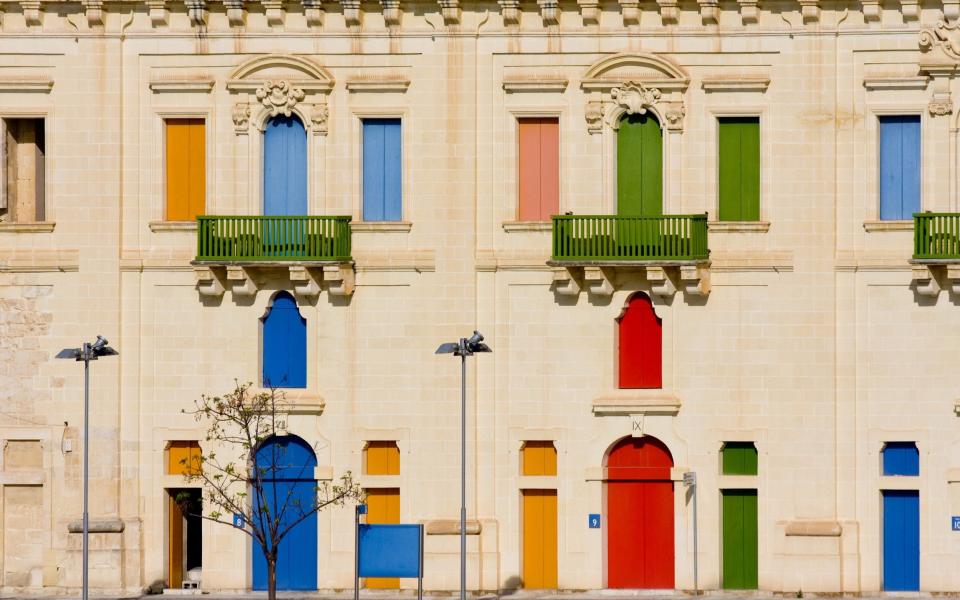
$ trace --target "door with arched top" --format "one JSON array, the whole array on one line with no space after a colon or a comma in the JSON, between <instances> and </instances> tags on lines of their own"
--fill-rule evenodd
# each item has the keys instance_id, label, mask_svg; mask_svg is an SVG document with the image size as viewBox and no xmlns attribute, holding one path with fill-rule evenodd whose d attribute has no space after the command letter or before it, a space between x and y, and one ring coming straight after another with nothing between
<instances>
[{"instance_id":1,"label":"door with arched top","mask_svg":"<svg viewBox=\"0 0 960 600\"><path fill-rule=\"evenodd\" d=\"M266 124L263 137L263 215L299 216L307 214L307 141L306 130L303 123L296 115L287 116L280 115L270 118Z\"/></svg>"},{"instance_id":2,"label":"door with arched top","mask_svg":"<svg viewBox=\"0 0 960 600\"><path fill-rule=\"evenodd\" d=\"M650 435L638 438L630 437L622 439L611 448L607 455L605 488L607 536L607 588L673 589L674 585L674 524L673 483L670 476L673 460L670 452L662 442Z\"/></svg>"},{"instance_id":3,"label":"door with arched top","mask_svg":"<svg viewBox=\"0 0 960 600\"><path fill-rule=\"evenodd\" d=\"M256 451L255 462L263 482L263 496L253 493L254 515L269 514L281 515L278 530L290 529L279 545L276 578L278 590L313 591L317 590L317 519L314 510L317 500L317 487L315 477L316 457L311 447L302 439L293 435L271 437L263 442ZM253 590L267 590L267 573L266 560L259 543L253 541Z\"/></svg>"},{"instance_id":4,"label":"door with arched top","mask_svg":"<svg viewBox=\"0 0 960 600\"><path fill-rule=\"evenodd\" d=\"M658 217L663 215L662 193L663 145L660 124L651 112L644 114L636 114L626 115L620 120L617 135L617 215L624 216Z\"/></svg>"}]
</instances>

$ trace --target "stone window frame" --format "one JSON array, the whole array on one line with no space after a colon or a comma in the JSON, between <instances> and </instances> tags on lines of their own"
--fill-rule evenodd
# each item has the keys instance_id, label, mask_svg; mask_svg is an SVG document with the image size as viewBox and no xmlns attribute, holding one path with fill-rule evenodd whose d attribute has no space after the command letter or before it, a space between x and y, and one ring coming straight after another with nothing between
<instances>
[{"instance_id":1,"label":"stone window frame","mask_svg":"<svg viewBox=\"0 0 960 600\"><path fill-rule=\"evenodd\" d=\"M205 183L204 214L216 214L218 210L214 167L215 161L214 153L216 145L215 112L213 107L199 108L160 107L154 109L154 124L153 128L154 138L160 140L160 144L152 144L150 152L156 164L160 164L159 176L160 180L151 189L159 189L159 201L150 203L149 213L151 218L148 224L153 232L170 231L196 230L196 221L167 221L166 216L166 175L167 171L166 156L167 143L165 126L168 119L203 119L205 132Z\"/></svg>"},{"instance_id":2,"label":"stone window frame","mask_svg":"<svg viewBox=\"0 0 960 600\"><path fill-rule=\"evenodd\" d=\"M867 200L862 222L865 232L913 231L913 220L880 220L880 116L920 116L920 122L920 211L931 210L927 177L927 172L931 166L928 159L932 154L927 147L932 142L927 131L931 125L931 118L927 111L927 100L921 91L915 100L908 97L907 101L892 103L867 103L865 114L865 169L862 171L866 174L864 196ZM905 94L914 95L909 92L900 92Z\"/></svg>"},{"instance_id":3,"label":"stone window frame","mask_svg":"<svg viewBox=\"0 0 960 600\"><path fill-rule=\"evenodd\" d=\"M350 207L352 218L351 229L355 232L389 232L410 233L412 226L410 205L414 202L413 184L415 177L412 161L410 124L411 119L409 106L401 105L388 105L377 107L351 107L350 112L350 143L349 160L351 165L350 194L351 200ZM363 221L363 121L367 119L401 119L401 219L397 221Z\"/></svg>"},{"instance_id":4,"label":"stone window frame","mask_svg":"<svg viewBox=\"0 0 960 600\"><path fill-rule=\"evenodd\" d=\"M501 160L503 179L507 189L505 196L509 202L504 206L498 202L499 213L510 215L507 219L500 218L502 228L508 232L531 231L552 231L551 221L535 222L519 221L519 120L525 118L556 118L558 122L558 214L563 214L567 208L569 194L565 189L569 179L564 177L567 154L563 142L566 128L564 122L568 111L566 106L558 104L548 104L540 106L522 106L507 108L506 127L509 132L510 143Z\"/></svg>"},{"instance_id":5,"label":"stone window frame","mask_svg":"<svg viewBox=\"0 0 960 600\"><path fill-rule=\"evenodd\" d=\"M4 107L0 105L0 119L42 119L44 123L44 143L46 150L44 156L44 220L37 222L22 222L0 221L0 233L52 233L56 225L55 210L55 203L51 201L51 173L56 172L56 155L48 150L54 147L55 137L51 125L53 121L54 108L45 106L25 108ZM0 156L3 160L0 167L4 172L0 177L0 185L6 186L6 162L1 151ZM0 130L7 131L4 126ZM6 143L0 139L0 144ZM1 193L6 194L5 188Z\"/></svg>"},{"instance_id":6,"label":"stone window frame","mask_svg":"<svg viewBox=\"0 0 960 600\"><path fill-rule=\"evenodd\" d=\"M764 157L773 157L772 136L767 133L768 125L773 119L772 110L767 104L729 104L708 108L707 137L710 142L705 146L707 154L704 165L713 176L706 178L707 194L710 209L708 226L711 232L750 232L765 233L769 231L771 220L770 200L775 193L772 183L773 178L769 174L773 161ZM719 120L726 117L756 117L759 121L760 147L760 217L758 221L719 221L720 192L719 187Z\"/></svg>"}]
</instances>

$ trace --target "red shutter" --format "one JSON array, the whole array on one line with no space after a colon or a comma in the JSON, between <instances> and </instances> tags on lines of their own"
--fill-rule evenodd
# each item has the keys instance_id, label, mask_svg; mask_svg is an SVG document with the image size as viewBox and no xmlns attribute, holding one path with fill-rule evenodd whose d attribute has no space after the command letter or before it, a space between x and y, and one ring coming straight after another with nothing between
<instances>
[{"instance_id":1,"label":"red shutter","mask_svg":"<svg viewBox=\"0 0 960 600\"><path fill-rule=\"evenodd\" d=\"M557 118L527 118L518 120L519 130L519 221L549 221L551 216L559 212L559 124Z\"/></svg>"},{"instance_id":2,"label":"red shutter","mask_svg":"<svg viewBox=\"0 0 960 600\"><path fill-rule=\"evenodd\" d=\"M661 320L656 314L648 296L639 293L632 296L624 313L619 319L618 327L619 345L619 387L628 389L633 388L662 388L662 329Z\"/></svg>"}]
</instances>

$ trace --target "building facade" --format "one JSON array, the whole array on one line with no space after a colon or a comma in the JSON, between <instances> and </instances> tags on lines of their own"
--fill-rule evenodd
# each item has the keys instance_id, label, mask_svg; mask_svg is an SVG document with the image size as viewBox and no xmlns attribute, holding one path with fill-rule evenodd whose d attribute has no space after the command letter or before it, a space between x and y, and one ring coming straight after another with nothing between
<instances>
[{"instance_id":1,"label":"building facade","mask_svg":"<svg viewBox=\"0 0 960 600\"><path fill-rule=\"evenodd\" d=\"M458 583L460 372L453 358L432 354L438 345L481 329L494 352L468 360L468 585L471 590L645 588L694 588L693 493L683 475L696 474L699 586L793 592L958 591L960 488L955 360L960 321L957 113L952 96L960 57L959 3L801 0L398 2L85 1L0 3L0 117L3 123L0 259L2 590L69 590L79 586L83 370L53 355L102 333L121 354L91 366L91 582L104 592L175 586L198 578L206 591L261 588L263 564L247 538L234 529L185 517L172 497L196 493L178 472L178 461L204 448L203 426L180 412L202 394L227 393L237 380L282 387L291 405L288 445L311 474L294 483L309 486L353 472L367 491L371 522L426 523L426 588L455 589ZM353 508L321 512L299 531L279 580L285 589L341 589L353 585ZM414 581L375 580L367 587L414 587Z\"/></svg>"}]
</instances>

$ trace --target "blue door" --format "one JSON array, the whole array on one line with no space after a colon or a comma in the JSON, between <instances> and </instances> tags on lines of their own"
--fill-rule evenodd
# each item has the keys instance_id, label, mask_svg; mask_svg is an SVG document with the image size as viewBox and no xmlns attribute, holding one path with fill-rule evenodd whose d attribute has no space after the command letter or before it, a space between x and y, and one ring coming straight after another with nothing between
<instances>
[{"instance_id":1,"label":"blue door","mask_svg":"<svg viewBox=\"0 0 960 600\"><path fill-rule=\"evenodd\" d=\"M921 173L921 121L919 115L906 115L904 116L883 116L879 117L880 139L880 219L885 220L911 220L913 213L920 211Z\"/></svg>"},{"instance_id":2,"label":"blue door","mask_svg":"<svg viewBox=\"0 0 960 600\"><path fill-rule=\"evenodd\" d=\"M284 291L276 294L265 315L261 318L262 326L262 384L264 388L305 388L307 363L306 350L306 320L301 316L294 298L290 293Z\"/></svg>"},{"instance_id":3,"label":"blue door","mask_svg":"<svg viewBox=\"0 0 960 600\"><path fill-rule=\"evenodd\" d=\"M307 214L307 140L305 127L298 117L294 115L287 117L280 115L269 119L264 134L263 181L263 215L285 215L294 216Z\"/></svg>"},{"instance_id":4,"label":"blue door","mask_svg":"<svg viewBox=\"0 0 960 600\"><path fill-rule=\"evenodd\" d=\"M280 542L277 565L277 590L315 591L317 587L317 529L316 514L312 511L316 504L316 483L314 476L317 463L315 455L309 445L298 437L290 435L270 438L261 445L256 454L256 464L264 481L264 499L254 498L255 514L260 514L259 507L265 505L271 514L281 513L280 530L284 529L310 511L310 516L295 525ZM253 590L267 590L267 574L266 561L259 544L254 541L253 560Z\"/></svg>"},{"instance_id":5,"label":"blue door","mask_svg":"<svg viewBox=\"0 0 960 600\"><path fill-rule=\"evenodd\" d=\"M883 590L888 591L919 591L920 559L919 507L919 492L915 490L886 490L882 492L883 504Z\"/></svg>"}]
</instances>

